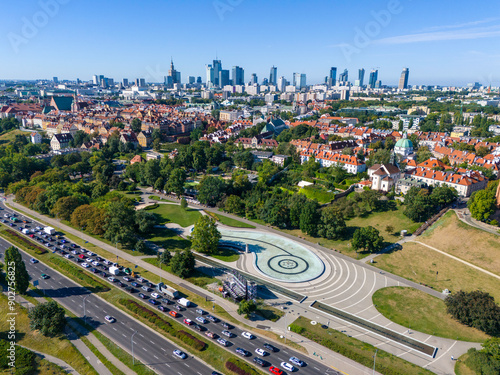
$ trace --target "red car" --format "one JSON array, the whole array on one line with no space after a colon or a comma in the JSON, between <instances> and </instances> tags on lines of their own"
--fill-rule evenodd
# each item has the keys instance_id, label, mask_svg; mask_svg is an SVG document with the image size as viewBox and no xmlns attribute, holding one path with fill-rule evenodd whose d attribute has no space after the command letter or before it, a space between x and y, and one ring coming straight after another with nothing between
<instances>
[{"instance_id":1,"label":"red car","mask_svg":"<svg viewBox=\"0 0 500 375\"><path fill-rule=\"evenodd\" d=\"M189 319L185 318L187 319L184 319L184 323L187 325L192 325L193 323L193 321Z\"/></svg>"},{"instance_id":2,"label":"red car","mask_svg":"<svg viewBox=\"0 0 500 375\"><path fill-rule=\"evenodd\" d=\"M169 313L173 318L174 316L174 318L178 316L178 313L175 311L171 310Z\"/></svg>"},{"instance_id":3,"label":"red car","mask_svg":"<svg viewBox=\"0 0 500 375\"><path fill-rule=\"evenodd\" d=\"M283 371L277 367L273 366L272 365L269 369L270 372L276 375L283 375Z\"/></svg>"}]
</instances>

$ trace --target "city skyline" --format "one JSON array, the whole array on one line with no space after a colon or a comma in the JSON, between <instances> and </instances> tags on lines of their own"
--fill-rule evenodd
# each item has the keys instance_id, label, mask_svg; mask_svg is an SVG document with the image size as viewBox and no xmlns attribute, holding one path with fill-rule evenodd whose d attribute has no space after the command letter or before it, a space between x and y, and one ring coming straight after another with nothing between
<instances>
[{"instance_id":1,"label":"city skyline","mask_svg":"<svg viewBox=\"0 0 500 375\"><path fill-rule=\"evenodd\" d=\"M402 68L407 67L412 71L408 85L443 85L464 86L471 81L500 86L494 48L500 36L500 18L490 17L500 10L500 4L488 3L476 8L465 7L465 1L432 3L395 0L373 4L365 0L352 4L316 1L306 6L301 2L293 1L286 7L258 0L252 2L219 0L212 2L195 1L190 5L152 1L148 7L140 6L130 0L102 2L90 0L83 4L68 0L27 1L22 8L13 4L4 4L0 25L0 47L7 55L0 65L0 79L49 79L55 75L62 80L90 80L94 74L102 74L118 82L125 78L143 77L149 82L162 82L169 70L172 57L184 83L188 76L206 77L205 67L214 59L222 60L227 70L231 71L233 66L241 66L249 78L254 72L259 78L269 77L269 68L278 67L277 77L283 76L291 81L294 73L307 74L307 84L322 83L332 67L337 67L337 72L350 71L352 84L359 69L376 70L383 85L397 86ZM298 28L302 31L286 37L286 31ZM289 20L301 20L300 26L293 25ZM267 24L261 29L258 24Z\"/></svg>"}]
</instances>

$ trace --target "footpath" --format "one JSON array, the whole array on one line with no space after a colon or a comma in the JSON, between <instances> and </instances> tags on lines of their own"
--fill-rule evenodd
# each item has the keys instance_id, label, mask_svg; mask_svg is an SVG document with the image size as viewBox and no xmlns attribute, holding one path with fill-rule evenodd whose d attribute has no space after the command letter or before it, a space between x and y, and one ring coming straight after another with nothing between
<instances>
[{"instance_id":1,"label":"footpath","mask_svg":"<svg viewBox=\"0 0 500 375\"><path fill-rule=\"evenodd\" d=\"M47 217L35 211L25 207L13 201L12 195L6 198L7 202L11 208L23 213L30 215L40 221L46 223L51 226L57 227L64 231L101 248L144 269L157 275L178 285L180 284L185 285L186 281L161 269L151 264L146 262L139 257L132 255L120 250L115 247L68 226L53 218ZM293 341L297 342L305 348L309 357L314 360L319 360L325 365L349 375L358 375L379 374L379 373L324 347L314 342L306 340L303 337L299 336ZM237 312L237 306L229 301L215 294L211 294L213 301L231 315L235 319L256 329L261 329L259 322L247 320L243 321L241 316ZM281 318L277 323L266 321L268 330L279 335L287 335L291 337L286 328ZM188 288L197 294L203 296L207 295L207 291L203 288L190 284ZM328 317L322 318L326 321Z\"/></svg>"}]
</instances>

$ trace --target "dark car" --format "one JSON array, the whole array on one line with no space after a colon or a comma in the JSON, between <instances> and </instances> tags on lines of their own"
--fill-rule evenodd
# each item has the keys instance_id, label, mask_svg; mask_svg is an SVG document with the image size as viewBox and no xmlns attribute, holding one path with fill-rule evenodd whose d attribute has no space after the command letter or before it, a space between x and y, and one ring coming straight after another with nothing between
<instances>
[{"instance_id":1,"label":"dark car","mask_svg":"<svg viewBox=\"0 0 500 375\"><path fill-rule=\"evenodd\" d=\"M250 356L251 353L248 351L244 349L240 348L236 348L235 352L245 357Z\"/></svg>"},{"instance_id":2,"label":"dark car","mask_svg":"<svg viewBox=\"0 0 500 375\"><path fill-rule=\"evenodd\" d=\"M267 362L258 357L254 357L253 361L257 364L261 366L262 367L266 366L267 364Z\"/></svg>"},{"instance_id":3,"label":"dark car","mask_svg":"<svg viewBox=\"0 0 500 375\"><path fill-rule=\"evenodd\" d=\"M150 303L154 305L158 305L161 303L156 300L154 299L149 299L149 303Z\"/></svg>"},{"instance_id":4,"label":"dark car","mask_svg":"<svg viewBox=\"0 0 500 375\"><path fill-rule=\"evenodd\" d=\"M138 288L139 287L141 287L141 285L136 282L132 282L131 285Z\"/></svg>"},{"instance_id":5,"label":"dark car","mask_svg":"<svg viewBox=\"0 0 500 375\"><path fill-rule=\"evenodd\" d=\"M263 346L264 348L269 350L273 352L277 352L278 350L277 348L272 345L268 343L264 343Z\"/></svg>"},{"instance_id":6,"label":"dark car","mask_svg":"<svg viewBox=\"0 0 500 375\"><path fill-rule=\"evenodd\" d=\"M209 315L208 314L207 319L213 322L218 322L221 321L217 318L211 315Z\"/></svg>"},{"instance_id":7,"label":"dark car","mask_svg":"<svg viewBox=\"0 0 500 375\"><path fill-rule=\"evenodd\" d=\"M158 308L160 311L167 312L169 311L169 309L162 305L158 306Z\"/></svg>"},{"instance_id":8,"label":"dark car","mask_svg":"<svg viewBox=\"0 0 500 375\"><path fill-rule=\"evenodd\" d=\"M174 302L167 298L163 298L163 299L160 300L168 305L171 304L175 303Z\"/></svg>"},{"instance_id":9,"label":"dark car","mask_svg":"<svg viewBox=\"0 0 500 375\"><path fill-rule=\"evenodd\" d=\"M199 331L204 331L206 328L198 324L194 324L193 327L195 329Z\"/></svg>"},{"instance_id":10,"label":"dark car","mask_svg":"<svg viewBox=\"0 0 500 375\"><path fill-rule=\"evenodd\" d=\"M127 286L128 285L122 282L118 282L118 285L123 288Z\"/></svg>"},{"instance_id":11,"label":"dark car","mask_svg":"<svg viewBox=\"0 0 500 375\"><path fill-rule=\"evenodd\" d=\"M143 299L145 299L150 298L148 296L142 293L139 293L138 296Z\"/></svg>"},{"instance_id":12,"label":"dark car","mask_svg":"<svg viewBox=\"0 0 500 375\"><path fill-rule=\"evenodd\" d=\"M95 273L99 273L100 271L95 268L91 268L91 272Z\"/></svg>"},{"instance_id":13,"label":"dark car","mask_svg":"<svg viewBox=\"0 0 500 375\"><path fill-rule=\"evenodd\" d=\"M103 277L107 277L107 274L104 272L102 272L102 275Z\"/></svg>"}]
</instances>

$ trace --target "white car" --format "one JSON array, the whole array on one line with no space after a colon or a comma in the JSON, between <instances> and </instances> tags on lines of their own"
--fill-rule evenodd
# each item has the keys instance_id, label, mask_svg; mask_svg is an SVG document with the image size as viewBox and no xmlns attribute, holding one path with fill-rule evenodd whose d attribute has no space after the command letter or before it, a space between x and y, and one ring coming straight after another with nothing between
<instances>
[{"instance_id":1,"label":"white car","mask_svg":"<svg viewBox=\"0 0 500 375\"><path fill-rule=\"evenodd\" d=\"M34 264L39 262L38 261L38 260L34 258L32 258L31 257L30 262Z\"/></svg>"},{"instance_id":2,"label":"white car","mask_svg":"<svg viewBox=\"0 0 500 375\"><path fill-rule=\"evenodd\" d=\"M73 256L69 254L65 254L67 255L63 255L68 259L74 258L73 257Z\"/></svg>"},{"instance_id":3,"label":"white car","mask_svg":"<svg viewBox=\"0 0 500 375\"><path fill-rule=\"evenodd\" d=\"M111 276L112 277L108 277L108 279L110 282L114 282L112 283L119 281L117 279Z\"/></svg>"},{"instance_id":4,"label":"white car","mask_svg":"<svg viewBox=\"0 0 500 375\"><path fill-rule=\"evenodd\" d=\"M160 296L158 293L154 292L152 294L151 292L151 297L156 298L156 299L161 297Z\"/></svg>"},{"instance_id":5,"label":"white car","mask_svg":"<svg viewBox=\"0 0 500 375\"><path fill-rule=\"evenodd\" d=\"M205 317L198 316L197 318L196 316L196 321L197 321L204 324L208 323L207 319L203 318Z\"/></svg>"},{"instance_id":6,"label":"white car","mask_svg":"<svg viewBox=\"0 0 500 375\"><path fill-rule=\"evenodd\" d=\"M96 266L96 267L100 265L100 263L96 261L94 261L93 260L92 265Z\"/></svg>"},{"instance_id":7,"label":"white car","mask_svg":"<svg viewBox=\"0 0 500 375\"><path fill-rule=\"evenodd\" d=\"M246 338L250 340L255 338L255 336L248 332L244 331L241 335Z\"/></svg>"},{"instance_id":8,"label":"white car","mask_svg":"<svg viewBox=\"0 0 500 375\"><path fill-rule=\"evenodd\" d=\"M89 256L95 256L96 254L90 251L88 251L87 254Z\"/></svg>"},{"instance_id":9,"label":"white car","mask_svg":"<svg viewBox=\"0 0 500 375\"><path fill-rule=\"evenodd\" d=\"M89 257L90 258L86 258L86 262L91 263L93 262L93 259Z\"/></svg>"},{"instance_id":10,"label":"white car","mask_svg":"<svg viewBox=\"0 0 500 375\"><path fill-rule=\"evenodd\" d=\"M187 357L186 353L185 353L180 350L177 349L173 351L173 354L179 358L183 359L187 358Z\"/></svg>"},{"instance_id":11,"label":"white car","mask_svg":"<svg viewBox=\"0 0 500 375\"><path fill-rule=\"evenodd\" d=\"M70 252L74 255L77 255L79 253L75 250L73 250Z\"/></svg>"},{"instance_id":12,"label":"white car","mask_svg":"<svg viewBox=\"0 0 500 375\"><path fill-rule=\"evenodd\" d=\"M84 262L84 263L81 264L81 266L85 268L89 268L90 266L90 265Z\"/></svg>"},{"instance_id":13,"label":"white car","mask_svg":"<svg viewBox=\"0 0 500 375\"><path fill-rule=\"evenodd\" d=\"M293 364L300 367L302 367L306 364L303 361L296 357L292 357L294 356L290 357L289 361Z\"/></svg>"},{"instance_id":14,"label":"white car","mask_svg":"<svg viewBox=\"0 0 500 375\"><path fill-rule=\"evenodd\" d=\"M112 323L116 322L116 319L114 317L107 315L106 314L105 319L106 321L110 323Z\"/></svg>"},{"instance_id":15,"label":"white car","mask_svg":"<svg viewBox=\"0 0 500 375\"><path fill-rule=\"evenodd\" d=\"M107 265L109 265L113 263L108 260L104 260L103 263Z\"/></svg>"},{"instance_id":16,"label":"white car","mask_svg":"<svg viewBox=\"0 0 500 375\"><path fill-rule=\"evenodd\" d=\"M269 355L269 353L260 348L257 348L255 351L258 355L263 356L263 357Z\"/></svg>"},{"instance_id":17,"label":"white car","mask_svg":"<svg viewBox=\"0 0 500 375\"><path fill-rule=\"evenodd\" d=\"M281 367L291 372L293 372L297 369L294 366L286 362L281 362Z\"/></svg>"}]
</instances>

